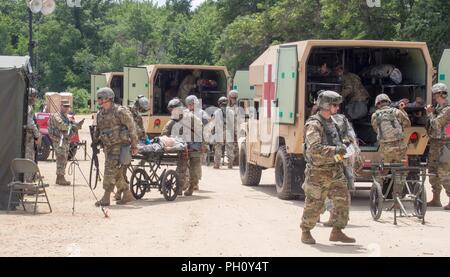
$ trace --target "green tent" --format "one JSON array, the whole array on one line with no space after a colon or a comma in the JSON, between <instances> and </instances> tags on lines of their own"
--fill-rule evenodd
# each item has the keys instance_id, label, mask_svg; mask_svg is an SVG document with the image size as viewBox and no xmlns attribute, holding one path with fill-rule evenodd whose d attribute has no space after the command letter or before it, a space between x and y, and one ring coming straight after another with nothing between
<instances>
[{"instance_id":1,"label":"green tent","mask_svg":"<svg viewBox=\"0 0 450 277\"><path fill-rule=\"evenodd\" d=\"M28 57L10 56L0 56L0 129L2 133L0 137L0 209L6 209L9 193L7 185L12 179L10 168L11 161L15 158L23 158L25 153L24 140L24 126L26 125L27 107L27 92L30 85L30 78L31 68Z\"/></svg>"}]
</instances>

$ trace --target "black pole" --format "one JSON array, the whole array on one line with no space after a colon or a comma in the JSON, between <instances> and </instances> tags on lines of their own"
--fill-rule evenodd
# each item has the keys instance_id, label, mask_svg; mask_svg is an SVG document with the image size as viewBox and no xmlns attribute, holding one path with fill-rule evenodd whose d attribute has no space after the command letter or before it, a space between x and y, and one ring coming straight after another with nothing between
<instances>
[{"instance_id":1,"label":"black pole","mask_svg":"<svg viewBox=\"0 0 450 277\"><path fill-rule=\"evenodd\" d=\"M34 44L33 39L32 22L32 18L33 18L31 9L28 8L28 18L29 36L29 49L30 63L33 67L33 50Z\"/></svg>"}]
</instances>

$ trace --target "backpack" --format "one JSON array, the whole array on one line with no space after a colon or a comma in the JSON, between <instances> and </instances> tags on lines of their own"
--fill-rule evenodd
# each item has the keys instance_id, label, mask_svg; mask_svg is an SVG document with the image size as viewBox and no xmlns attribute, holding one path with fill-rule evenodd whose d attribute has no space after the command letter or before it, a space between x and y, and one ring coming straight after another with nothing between
<instances>
[{"instance_id":1,"label":"backpack","mask_svg":"<svg viewBox=\"0 0 450 277\"><path fill-rule=\"evenodd\" d=\"M381 142L389 142L398 141L403 139L403 129L396 115L396 109L392 108L387 108L389 109L380 110L375 113L376 120L378 129L378 140Z\"/></svg>"}]
</instances>

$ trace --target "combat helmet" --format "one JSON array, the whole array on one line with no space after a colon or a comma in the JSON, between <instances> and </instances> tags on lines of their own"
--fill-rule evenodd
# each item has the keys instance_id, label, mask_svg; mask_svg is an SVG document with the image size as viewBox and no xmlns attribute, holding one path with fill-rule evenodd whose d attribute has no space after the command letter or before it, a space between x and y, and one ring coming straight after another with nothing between
<instances>
[{"instance_id":1,"label":"combat helmet","mask_svg":"<svg viewBox=\"0 0 450 277\"><path fill-rule=\"evenodd\" d=\"M197 105L199 102L198 98L194 95L190 95L186 97L185 101L186 105L191 104Z\"/></svg>"},{"instance_id":2,"label":"combat helmet","mask_svg":"<svg viewBox=\"0 0 450 277\"><path fill-rule=\"evenodd\" d=\"M228 95L230 98L237 98L238 96L238 91L236 90L231 90Z\"/></svg>"},{"instance_id":3,"label":"combat helmet","mask_svg":"<svg viewBox=\"0 0 450 277\"><path fill-rule=\"evenodd\" d=\"M146 97L142 96L138 96L138 98L136 102L135 101L135 105L139 110L141 112L147 112L150 108L149 100Z\"/></svg>"},{"instance_id":4,"label":"combat helmet","mask_svg":"<svg viewBox=\"0 0 450 277\"><path fill-rule=\"evenodd\" d=\"M384 94L381 94L377 96L375 100L375 106L379 105L380 103L384 101L389 103L390 105L391 101L391 100L388 95Z\"/></svg>"},{"instance_id":5,"label":"combat helmet","mask_svg":"<svg viewBox=\"0 0 450 277\"><path fill-rule=\"evenodd\" d=\"M97 92L97 98L104 99L108 99L113 100L115 97L115 95L112 89L107 87L102 87L104 88L100 88Z\"/></svg>"},{"instance_id":6,"label":"combat helmet","mask_svg":"<svg viewBox=\"0 0 450 277\"><path fill-rule=\"evenodd\" d=\"M433 95L439 93L447 94L448 93L448 89L446 85L443 83L435 83L437 84L433 85L432 89L432 93Z\"/></svg>"},{"instance_id":7,"label":"combat helmet","mask_svg":"<svg viewBox=\"0 0 450 277\"><path fill-rule=\"evenodd\" d=\"M178 107L182 107L183 105L179 98L175 98L171 100L170 100L168 104L168 110L171 111L176 108Z\"/></svg>"},{"instance_id":8,"label":"combat helmet","mask_svg":"<svg viewBox=\"0 0 450 277\"><path fill-rule=\"evenodd\" d=\"M219 98L218 100L218 104L219 108L221 106L227 105L228 103L228 99L225 97L223 96Z\"/></svg>"},{"instance_id":9,"label":"combat helmet","mask_svg":"<svg viewBox=\"0 0 450 277\"><path fill-rule=\"evenodd\" d=\"M334 104L337 105L341 104L342 102L342 96L340 95L336 92L329 90L324 90L323 92L322 90L318 96L317 104L319 108L326 109L330 109L330 105Z\"/></svg>"}]
</instances>

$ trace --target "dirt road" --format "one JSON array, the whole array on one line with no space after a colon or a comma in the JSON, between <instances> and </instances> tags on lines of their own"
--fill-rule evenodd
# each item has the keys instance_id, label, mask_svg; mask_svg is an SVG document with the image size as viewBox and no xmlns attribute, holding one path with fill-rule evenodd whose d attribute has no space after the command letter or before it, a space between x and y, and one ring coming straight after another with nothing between
<instances>
[{"instance_id":1,"label":"dirt road","mask_svg":"<svg viewBox=\"0 0 450 277\"><path fill-rule=\"evenodd\" d=\"M361 193L352 199L349 227L345 231L358 241L353 245L334 244L328 241L330 229L319 224L312 232L318 243L314 246L307 246L300 242L299 224L303 206L303 201L283 201L275 197L273 170L264 171L260 187L245 187L241 185L238 170L204 168L199 192L190 197L181 197L169 203L156 191L146 194L143 199L124 206L113 205L109 209L111 217L106 220L99 208L94 207L94 199L79 172L76 172L75 199L75 212L72 216L73 187L54 186L56 166L54 162L39 162L40 168L50 186L48 190L54 213L48 214L44 205L39 206L40 214L35 216L18 212L0 212L0 256L450 256L450 244L448 238L450 223L450 213L438 208L429 208L424 226L416 219L401 218L397 226L392 225L393 217L392 212L384 212L379 222L372 221L368 207L368 193ZM89 168L89 161L80 160L80 166L87 176ZM81 134L82 138L88 140L87 121ZM101 183L95 192L99 198L102 194ZM76 157L83 160L83 154L80 150ZM442 194L442 201L446 203L447 199ZM103 168L103 154L101 154L101 163Z\"/></svg>"}]
</instances>

